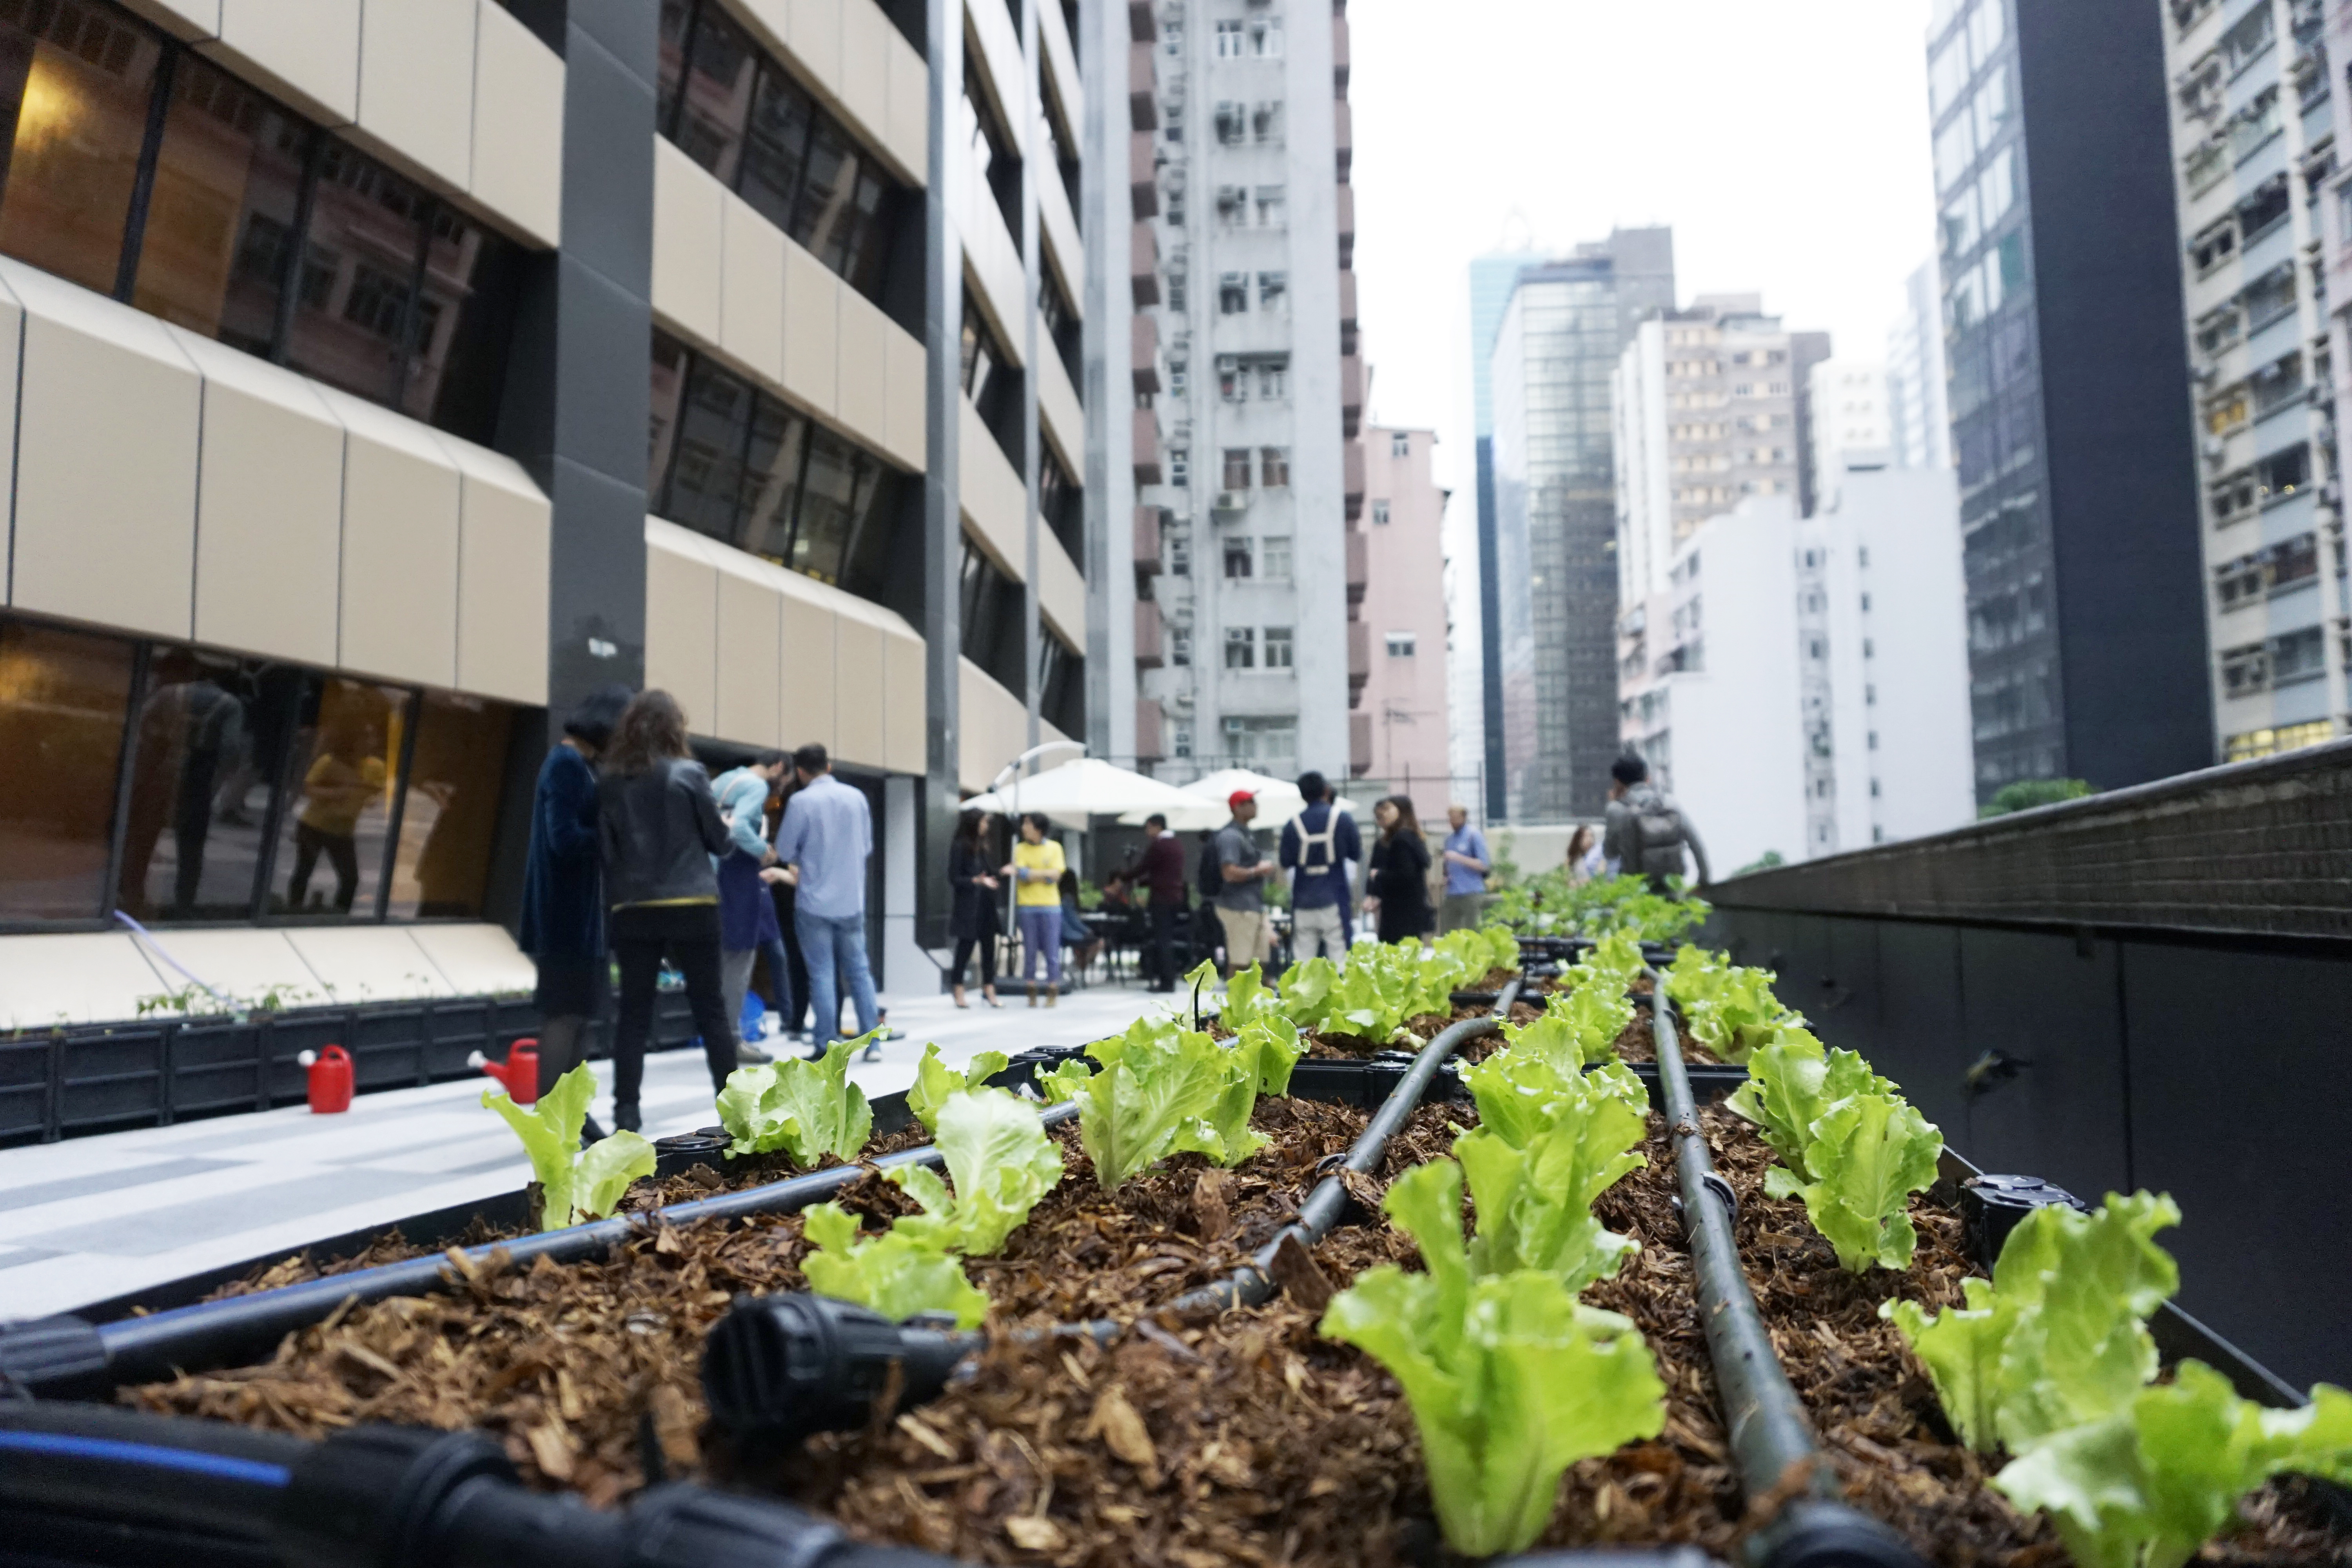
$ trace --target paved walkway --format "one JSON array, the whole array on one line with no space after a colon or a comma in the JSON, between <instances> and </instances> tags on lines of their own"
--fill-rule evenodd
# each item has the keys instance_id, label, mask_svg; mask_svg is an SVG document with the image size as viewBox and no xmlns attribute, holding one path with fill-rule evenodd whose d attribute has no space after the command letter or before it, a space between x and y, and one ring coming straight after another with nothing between
<instances>
[{"instance_id":1,"label":"paved walkway","mask_svg":"<svg viewBox=\"0 0 2352 1568\"><path fill-rule=\"evenodd\" d=\"M202 1271L293 1249L307 1243L511 1191L529 1179L529 1164L506 1123L478 1103L488 1079L358 1096L348 1113L322 1118L299 1107L0 1151L0 1321L67 1311ZM908 1037L885 1047L882 1061L853 1068L851 1077L872 1097L906 1089L926 1042L936 1041L951 1066L982 1050L1084 1043L1121 1030L1135 1017L1171 1003L1139 989L1101 986L1065 997L1058 1008L1030 1010L1013 994L1003 1010L956 1010L948 996L893 1001L889 1022ZM648 1058L642 1102L646 1135L654 1138L709 1125L717 1120L699 1049L664 1051ZM610 1125L610 1092L601 1094L594 1114ZM608 1089L612 1064L593 1064Z\"/></svg>"}]
</instances>

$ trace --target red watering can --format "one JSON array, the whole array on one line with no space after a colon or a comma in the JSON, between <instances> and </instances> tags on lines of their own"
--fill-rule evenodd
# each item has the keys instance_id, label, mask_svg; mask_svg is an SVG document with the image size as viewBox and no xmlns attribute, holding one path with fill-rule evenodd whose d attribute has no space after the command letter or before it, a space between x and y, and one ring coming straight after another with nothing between
<instances>
[{"instance_id":1,"label":"red watering can","mask_svg":"<svg viewBox=\"0 0 2352 1568\"><path fill-rule=\"evenodd\" d=\"M320 1051L303 1050L295 1059L308 1070L307 1087L309 1107L313 1113L339 1113L349 1110L353 1095L354 1079L352 1060L341 1046L330 1045Z\"/></svg>"},{"instance_id":2,"label":"red watering can","mask_svg":"<svg viewBox=\"0 0 2352 1568\"><path fill-rule=\"evenodd\" d=\"M535 1038L523 1038L512 1044L504 1062L492 1061L478 1051L469 1055L467 1065L477 1068L504 1085L515 1104L525 1107L534 1104L539 1095L538 1078L537 1043Z\"/></svg>"}]
</instances>

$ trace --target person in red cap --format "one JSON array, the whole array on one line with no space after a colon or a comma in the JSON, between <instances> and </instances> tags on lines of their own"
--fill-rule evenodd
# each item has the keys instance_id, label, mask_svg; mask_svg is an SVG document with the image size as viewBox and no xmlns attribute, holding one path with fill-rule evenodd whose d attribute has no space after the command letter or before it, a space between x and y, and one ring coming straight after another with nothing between
<instances>
[{"instance_id":1,"label":"person in red cap","mask_svg":"<svg viewBox=\"0 0 2352 1568\"><path fill-rule=\"evenodd\" d=\"M1276 867L1264 857L1249 825L1257 813L1254 792L1235 791L1228 798L1233 819L1215 835L1214 847L1222 883L1214 901L1224 936L1229 973L1269 960L1271 953L1270 933L1264 908L1263 880Z\"/></svg>"}]
</instances>

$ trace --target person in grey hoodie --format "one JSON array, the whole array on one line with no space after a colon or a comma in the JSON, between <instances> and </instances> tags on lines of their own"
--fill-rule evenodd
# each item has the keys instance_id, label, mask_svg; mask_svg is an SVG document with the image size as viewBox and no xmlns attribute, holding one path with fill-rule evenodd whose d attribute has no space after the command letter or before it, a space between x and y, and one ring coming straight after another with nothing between
<instances>
[{"instance_id":1,"label":"person in grey hoodie","mask_svg":"<svg viewBox=\"0 0 2352 1568\"><path fill-rule=\"evenodd\" d=\"M1602 849L1617 874L1644 876L1654 892L1665 896L1670 890L1667 878L1687 876L1685 847L1696 860L1699 886L1711 880L1704 847L1696 832L1672 798L1649 782L1645 760L1629 752L1612 764L1612 784L1606 810Z\"/></svg>"}]
</instances>

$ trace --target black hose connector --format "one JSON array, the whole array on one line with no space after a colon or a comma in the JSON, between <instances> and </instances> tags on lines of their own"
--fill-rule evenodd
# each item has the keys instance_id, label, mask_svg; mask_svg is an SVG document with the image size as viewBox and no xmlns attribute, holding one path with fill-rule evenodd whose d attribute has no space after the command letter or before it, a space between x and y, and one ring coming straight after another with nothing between
<instances>
[{"instance_id":1,"label":"black hose connector","mask_svg":"<svg viewBox=\"0 0 2352 1568\"><path fill-rule=\"evenodd\" d=\"M2029 1215L2042 1207L2066 1206L2087 1212L2090 1206L2070 1193L2038 1177L2003 1174L1980 1174L1961 1183L1958 1202L1962 1217L1965 1247L1971 1259L1990 1274L2011 1234Z\"/></svg>"},{"instance_id":2,"label":"black hose connector","mask_svg":"<svg viewBox=\"0 0 2352 1568\"><path fill-rule=\"evenodd\" d=\"M982 1348L985 1336L898 1324L861 1306L810 1293L740 1297L706 1338L700 1377L715 1425L733 1436L792 1443L823 1432L859 1430L874 1419L877 1404L897 1383L897 1410L927 1402L941 1392L960 1360Z\"/></svg>"},{"instance_id":3,"label":"black hose connector","mask_svg":"<svg viewBox=\"0 0 2352 1568\"><path fill-rule=\"evenodd\" d=\"M519 1475L499 1444L479 1432L444 1432L417 1428L369 1426L333 1435L296 1463L269 1534L290 1568L409 1568L446 1562L466 1495L479 1489L519 1489Z\"/></svg>"},{"instance_id":4,"label":"black hose connector","mask_svg":"<svg viewBox=\"0 0 2352 1568\"><path fill-rule=\"evenodd\" d=\"M1774 1523L1749 1540L1748 1550L1748 1560L1762 1568L1925 1568L1919 1556L1892 1529L1842 1502L1807 1500L1789 1503Z\"/></svg>"}]
</instances>

